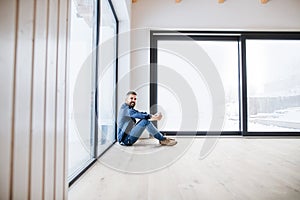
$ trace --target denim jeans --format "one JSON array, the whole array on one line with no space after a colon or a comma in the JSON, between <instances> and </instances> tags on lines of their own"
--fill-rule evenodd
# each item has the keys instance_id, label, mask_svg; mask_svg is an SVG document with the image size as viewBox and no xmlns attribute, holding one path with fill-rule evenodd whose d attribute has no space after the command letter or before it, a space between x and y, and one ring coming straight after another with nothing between
<instances>
[{"instance_id":1,"label":"denim jeans","mask_svg":"<svg viewBox=\"0 0 300 200\"><path fill-rule=\"evenodd\" d=\"M125 136L123 143L128 146L133 145L138 139L141 135L145 129L155 138L159 140L164 140L165 138L158 130L153 124L152 122L151 122L147 119L141 119L132 129L129 134Z\"/></svg>"}]
</instances>

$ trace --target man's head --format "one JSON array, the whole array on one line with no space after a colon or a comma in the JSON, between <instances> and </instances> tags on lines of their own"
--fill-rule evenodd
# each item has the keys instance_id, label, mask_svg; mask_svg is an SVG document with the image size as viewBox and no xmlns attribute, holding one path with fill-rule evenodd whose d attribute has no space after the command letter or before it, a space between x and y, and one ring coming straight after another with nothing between
<instances>
[{"instance_id":1,"label":"man's head","mask_svg":"<svg viewBox=\"0 0 300 200\"><path fill-rule=\"evenodd\" d=\"M125 103L131 107L134 107L136 105L136 101L137 97L136 99L137 93L134 91L129 91L126 95Z\"/></svg>"}]
</instances>

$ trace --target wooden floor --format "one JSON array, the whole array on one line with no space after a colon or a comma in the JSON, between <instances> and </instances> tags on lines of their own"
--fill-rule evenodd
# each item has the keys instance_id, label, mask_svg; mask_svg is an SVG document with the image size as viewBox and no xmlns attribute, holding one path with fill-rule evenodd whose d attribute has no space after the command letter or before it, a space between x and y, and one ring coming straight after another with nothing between
<instances>
[{"instance_id":1,"label":"wooden floor","mask_svg":"<svg viewBox=\"0 0 300 200\"><path fill-rule=\"evenodd\" d=\"M134 147L124 147L116 144L105 153L103 157L78 180L69 190L69 200L76 200L105 199L110 200L126 199L131 200L138 199L169 200L184 199L188 200L199 199L217 199L266 200L271 199L300 200L300 138L243 138L239 137L217 138L201 138L177 138L179 143L173 147L162 147L153 139L140 140Z\"/></svg>"}]
</instances>

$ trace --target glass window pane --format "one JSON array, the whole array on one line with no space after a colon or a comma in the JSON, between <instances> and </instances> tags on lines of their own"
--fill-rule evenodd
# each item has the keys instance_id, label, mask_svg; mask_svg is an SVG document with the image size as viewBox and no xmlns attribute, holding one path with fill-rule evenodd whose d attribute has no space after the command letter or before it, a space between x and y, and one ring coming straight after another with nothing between
<instances>
[{"instance_id":1,"label":"glass window pane","mask_svg":"<svg viewBox=\"0 0 300 200\"><path fill-rule=\"evenodd\" d=\"M116 80L116 56L117 34L117 23L111 7L108 0L101 0L101 12L100 27L99 38L100 46L99 44L98 67L98 74L98 114L97 118L98 122L98 155L105 151L115 140L115 112L116 98L115 94Z\"/></svg>"},{"instance_id":2,"label":"glass window pane","mask_svg":"<svg viewBox=\"0 0 300 200\"><path fill-rule=\"evenodd\" d=\"M299 54L300 50L300 40L246 40L247 64L247 81L248 103L248 131L273 131L300 131L300 60Z\"/></svg>"},{"instance_id":3,"label":"glass window pane","mask_svg":"<svg viewBox=\"0 0 300 200\"><path fill-rule=\"evenodd\" d=\"M158 126L161 131L221 131L210 127L212 120L212 113L213 109L212 100L209 87L199 69L195 68L185 57L191 53L190 44L195 42L207 57L199 57L198 65L206 66L207 59L215 67L221 79L224 88L225 98L225 109L224 124L221 129L224 131L240 131L239 102L239 89L238 66L238 41L166 41L160 40L158 44L158 103L159 109L163 110L165 118L162 122L158 122ZM182 97L178 97L174 88L180 88L185 81L185 86L183 90L191 89L193 95L189 95ZM191 121L197 116L197 126L192 125L181 127L182 121L187 119ZM197 111L192 115L184 115L185 109ZM169 87L167 81L169 78L173 85L174 82L176 87ZM176 80L176 78L171 76L172 73L177 74L180 79ZM182 104L182 102L190 102L188 106ZM192 103L191 98L195 99L195 104ZM180 49L180 55L175 49Z\"/></svg>"},{"instance_id":4,"label":"glass window pane","mask_svg":"<svg viewBox=\"0 0 300 200\"><path fill-rule=\"evenodd\" d=\"M93 62L91 54L93 49L93 35L95 18L93 10L94 8L93 0L87 0L79 4L77 1L71 1L71 18L70 41L69 75L68 84L69 98L68 106L69 104L68 123L69 130L68 135L68 152L69 150L68 158L68 176L70 177L76 174L91 160L92 156L91 152L92 144L91 131L92 133L92 95L93 85L92 80Z\"/></svg>"}]
</instances>

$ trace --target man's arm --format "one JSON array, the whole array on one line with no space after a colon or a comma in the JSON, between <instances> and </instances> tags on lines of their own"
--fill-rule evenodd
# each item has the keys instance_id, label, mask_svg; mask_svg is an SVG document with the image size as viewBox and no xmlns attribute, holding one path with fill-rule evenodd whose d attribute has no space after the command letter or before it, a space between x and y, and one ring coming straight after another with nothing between
<instances>
[{"instance_id":1,"label":"man's arm","mask_svg":"<svg viewBox=\"0 0 300 200\"><path fill-rule=\"evenodd\" d=\"M143 119L149 119L153 116L152 115L145 112L140 112L134 109L130 109L129 112L130 117L134 118Z\"/></svg>"},{"instance_id":2,"label":"man's arm","mask_svg":"<svg viewBox=\"0 0 300 200\"><path fill-rule=\"evenodd\" d=\"M131 115L129 116L133 118L144 119L149 119L151 121L157 121L161 120L162 116L162 114L160 112L153 115L149 114L145 112L140 112L134 109L130 109L129 114Z\"/></svg>"}]
</instances>

